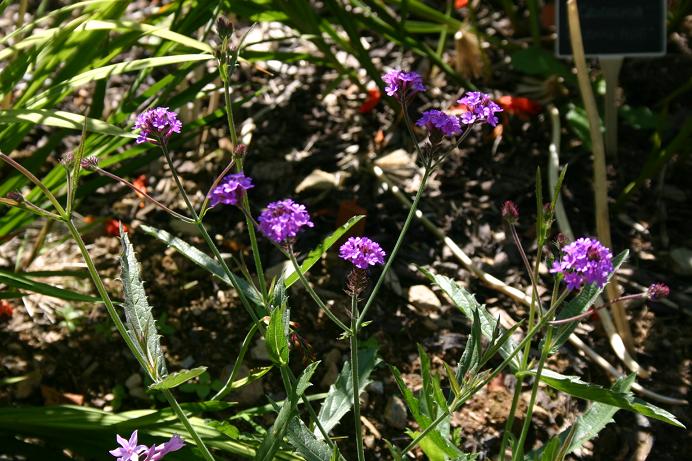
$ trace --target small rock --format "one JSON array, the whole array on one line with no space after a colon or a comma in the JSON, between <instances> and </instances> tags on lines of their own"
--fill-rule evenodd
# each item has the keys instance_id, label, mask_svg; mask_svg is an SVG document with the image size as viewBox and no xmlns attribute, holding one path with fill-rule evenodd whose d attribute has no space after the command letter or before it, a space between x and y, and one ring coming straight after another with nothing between
<instances>
[{"instance_id":1,"label":"small rock","mask_svg":"<svg viewBox=\"0 0 692 461\"><path fill-rule=\"evenodd\" d=\"M250 354L253 359L257 360L266 361L271 361L267 350L265 341L263 338L259 338L256 342L254 347L251 348Z\"/></svg>"},{"instance_id":2,"label":"small rock","mask_svg":"<svg viewBox=\"0 0 692 461\"><path fill-rule=\"evenodd\" d=\"M304 178L296 188L295 191L298 194L306 190L311 189L328 190L339 186L341 179L341 173L331 173L318 169L314 169L308 176Z\"/></svg>"},{"instance_id":3,"label":"small rock","mask_svg":"<svg viewBox=\"0 0 692 461\"><path fill-rule=\"evenodd\" d=\"M409 303L422 310L429 310L431 309L436 310L441 307L441 303L432 290L427 285L413 285L408 290L408 299Z\"/></svg>"},{"instance_id":4,"label":"small rock","mask_svg":"<svg viewBox=\"0 0 692 461\"><path fill-rule=\"evenodd\" d=\"M672 262L672 270L675 274L680 275L692 275L692 250L685 248L680 247L675 249L671 250L670 255Z\"/></svg>"},{"instance_id":5,"label":"small rock","mask_svg":"<svg viewBox=\"0 0 692 461\"><path fill-rule=\"evenodd\" d=\"M400 430L405 428L407 424L407 411L403 401L397 396L391 396L387 402L384 413L384 418L388 425L392 427Z\"/></svg>"},{"instance_id":6,"label":"small rock","mask_svg":"<svg viewBox=\"0 0 692 461\"><path fill-rule=\"evenodd\" d=\"M379 395L383 395L384 393L384 385L382 381L373 381L366 386L366 390L367 392Z\"/></svg>"},{"instance_id":7,"label":"small rock","mask_svg":"<svg viewBox=\"0 0 692 461\"><path fill-rule=\"evenodd\" d=\"M125 386L130 390L135 389L133 388L141 387L142 381L142 377L137 373L133 373L135 374L130 375L125 382Z\"/></svg>"}]
</instances>

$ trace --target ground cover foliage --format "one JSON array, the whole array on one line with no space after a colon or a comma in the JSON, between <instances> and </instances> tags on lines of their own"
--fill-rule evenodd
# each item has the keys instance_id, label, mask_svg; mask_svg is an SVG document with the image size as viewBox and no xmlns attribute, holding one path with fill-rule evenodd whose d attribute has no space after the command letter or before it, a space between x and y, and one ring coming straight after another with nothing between
<instances>
[{"instance_id":1,"label":"ground cover foliage","mask_svg":"<svg viewBox=\"0 0 692 461\"><path fill-rule=\"evenodd\" d=\"M678 459L690 451L688 406L689 366L689 189L689 24L685 2L671 2L668 12L668 54L662 58L626 60L621 74L619 153L607 159L614 248L596 258L591 240L583 254L613 264L586 281L562 255L582 251L559 238L558 193L576 237L594 235L591 140L571 61L553 58L551 2L269 1L147 3L91 0L79 3L2 1L0 148L2 152L0 278L2 360L0 394L0 459L115 459L130 447L143 459L498 459L501 451L513 459ZM640 374L630 373L612 349L593 308L607 280L617 280L624 289ZM617 380L567 339L574 333L620 371ZM530 307L480 281L481 272L519 289L531 300ZM562 174L554 188L548 151L556 129ZM262 211L286 197L291 226ZM590 77L596 94L602 93L603 78L595 67ZM427 222L419 220L403 199L413 200ZM473 268L463 262L455 248L472 258Z\"/></svg>"}]
</instances>

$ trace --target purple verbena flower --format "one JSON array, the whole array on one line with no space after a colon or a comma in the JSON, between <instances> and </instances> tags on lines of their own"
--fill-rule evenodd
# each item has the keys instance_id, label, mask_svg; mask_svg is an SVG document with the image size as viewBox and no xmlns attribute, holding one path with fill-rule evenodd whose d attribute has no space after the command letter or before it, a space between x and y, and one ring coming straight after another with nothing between
<instances>
[{"instance_id":1,"label":"purple verbena flower","mask_svg":"<svg viewBox=\"0 0 692 461\"><path fill-rule=\"evenodd\" d=\"M168 107L156 107L158 108L149 109L138 115L135 124L135 128L140 130L137 138L136 143L140 144L148 141L153 142L160 140L164 140L172 135L172 133L180 133L183 124L178 120L176 113L168 110Z\"/></svg>"},{"instance_id":2,"label":"purple verbena flower","mask_svg":"<svg viewBox=\"0 0 692 461\"><path fill-rule=\"evenodd\" d=\"M258 219L260 230L269 239L277 243L283 244L289 239L294 238L303 226L312 227L314 226L304 205L297 203L290 199L286 199L268 204L266 209L261 213Z\"/></svg>"},{"instance_id":3,"label":"purple verbena flower","mask_svg":"<svg viewBox=\"0 0 692 461\"><path fill-rule=\"evenodd\" d=\"M226 175L217 186L211 190L209 195L211 208L219 204L233 205L237 205L242 199L243 194L249 189L254 187L251 178L245 176L243 172Z\"/></svg>"},{"instance_id":4,"label":"purple verbena flower","mask_svg":"<svg viewBox=\"0 0 692 461\"><path fill-rule=\"evenodd\" d=\"M668 286L662 283L655 283L650 286L647 291L647 297L652 300L654 300L668 297L670 293L670 290Z\"/></svg>"},{"instance_id":5,"label":"purple verbena flower","mask_svg":"<svg viewBox=\"0 0 692 461\"><path fill-rule=\"evenodd\" d=\"M503 111L501 107L492 100L490 95L480 92L468 92L456 102L465 105L467 110L461 116L461 122L465 124L470 125L477 122L481 123L486 122L494 127L498 124L498 118L493 114Z\"/></svg>"},{"instance_id":6,"label":"purple verbena flower","mask_svg":"<svg viewBox=\"0 0 692 461\"><path fill-rule=\"evenodd\" d=\"M612 256L611 250L602 245L598 240L589 238L581 238L563 247L560 259L554 262L550 272L563 274L568 289L575 290L586 284L597 284L601 289L607 283L608 277L613 271Z\"/></svg>"},{"instance_id":7,"label":"purple verbena flower","mask_svg":"<svg viewBox=\"0 0 692 461\"><path fill-rule=\"evenodd\" d=\"M340 247L339 256L343 259L350 262L356 267L360 269L366 269L371 266L384 264L384 259L386 255L378 243L366 237L351 237Z\"/></svg>"},{"instance_id":8,"label":"purple verbena flower","mask_svg":"<svg viewBox=\"0 0 692 461\"><path fill-rule=\"evenodd\" d=\"M382 80L387 84L385 87L385 91L389 96L393 96L402 101L417 92L425 91L426 87L423 83L422 78L417 72L405 72L398 69L394 69L387 72L382 76Z\"/></svg>"},{"instance_id":9,"label":"purple verbena flower","mask_svg":"<svg viewBox=\"0 0 692 461\"><path fill-rule=\"evenodd\" d=\"M126 439L116 434L116 440L121 446L118 448L108 451L111 455L117 458L116 461L132 461L134 455L136 461L138 456L148 448L144 445L137 445L138 432L136 429L131 435L129 440Z\"/></svg>"},{"instance_id":10,"label":"purple verbena flower","mask_svg":"<svg viewBox=\"0 0 692 461\"><path fill-rule=\"evenodd\" d=\"M461 129L458 117L451 115L449 115L442 111L433 109L424 112L421 117L415 124L419 126L425 126L430 133L440 134L451 137L460 133Z\"/></svg>"},{"instance_id":11,"label":"purple verbena flower","mask_svg":"<svg viewBox=\"0 0 692 461\"><path fill-rule=\"evenodd\" d=\"M132 434L129 440L124 439L120 435L116 435L116 439L121 446L108 452L113 456L117 457L116 461L158 461L164 458L166 454L181 449L185 444L181 436L175 435L168 441L158 445L153 445L149 447L137 444L137 429Z\"/></svg>"}]
</instances>

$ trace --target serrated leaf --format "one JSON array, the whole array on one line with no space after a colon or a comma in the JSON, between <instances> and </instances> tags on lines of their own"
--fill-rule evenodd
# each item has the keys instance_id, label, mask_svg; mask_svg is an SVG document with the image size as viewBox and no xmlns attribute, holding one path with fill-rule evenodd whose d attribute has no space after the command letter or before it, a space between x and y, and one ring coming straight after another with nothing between
<instances>
[{"instance_id":1,"label":"serrated leaf","mask_svg":"<svg viewBox=\"0 0 692 461\"><path fill-rule=\"evenodd\" d=\"M179 238L174 236L166 231L143 224L138 228L178 251L182 255L200 267L206 270L218 278L229 286L234 286L231 280L217 261L208 255ZM248 300L254 304L259 308L263 309L263 305L261 297L254 287L245 280L232 274L235 283L243 292Z\"/></svg>"},{"instance_id":2,"label":"serrated leaf","mask_svg":"<svg viewBox=\"0 0 692 461\"><path fill-rule=\"evenodd\" d=\"M147 371L154 382L161 379L167 375L165 360L160 345L160 337L157 332L151 306L149 305L140 275L140 267L127 234L121 231L120 237L122 249L120 257L121 265L121 278L124 294L124 307L128 334L138 348L141 355L145 358L149 368Z\"/></svg>"},{"instance_id":3,"label":"serrated leaf","mask_svg":"<svg viewBox=\"0 0 692 461\"><path fill-rule=\"evenodd\" d=\"M332 451L327 443L323 440L319 440L307 427L300 418L294 416L289 423L286 434L287 441L308 461L323 461L331 459L332 455Z\"/></svg>"},{"instance_id":4,"label":"serrated leaf","mask_svg":"<svg viewBox=\"0 0 692 461\"><path fill-rule=\"evenodd\" d=\"M593 304L600 295L605 287L601 288L596 284L589 284L583 288L579 294L562 308L559 314L556 318L558 320L572 317L581 314ZM559 349L568 339L580 322L575 321L557 326L551 346L550 354L556 353ZM607 284L627 259L629 252L626 250L616 256L612 261L614 270L607 278Z\"/></svg>"},{"instance_id":5,"label":"serrated leaf","mask_svg":"<svg viewBox=\"0 0 692 461\"><path fill-rule=\"evenodd\" d=\"M206 371L207 367L202 366L192 369L181 370L170 374L160 381L154 383L149 386L149 389L155 390L172 389L200 375Z\"/></svg>"},{"instance_id":6,"label":"serrated leaf","mask_svg":"<svg viewBox=\"0 0 692 461\"><path fill-rule=\"evenodd\" d=\"M457 308L468 318L473 322L475 310L479 315L481 332L488 340L492 339L497 322L484 306L479 304L473 295L466 290L457 282L445 276L432 273L428 270L422 267L418 269L430 280L443 290ZM504 358L508 357L516 350L517 344L513 339L507 337L507 341L499 347L499 353ZM520 368L518 356L515 356L509 363L510 368L516 370ZM505 329L500 329L503 333Z\"/></svg>"},{"instance_id":7,"label":"serrated leaf","mask_svg":"<svg viewBox=\"0 0 692 461\"><path fill-rule=\"evenodd\" d=\"M289 396L284 402L274 423L266 435L257 451L254 459L257 461L268 461L272 460L281 443L290 421L296 413L296 404L304 392L310 384L310 380L320 362L313 362L307 366L295 384Z\"/></svg>"},{"instance_id":8,"label":"serrated leaf","mask_svg":"<svg viewBox=\"0 0 692 461\"><path fill-rule=\"evenodd\" d=\"M300 267L303 273L307 273L310 269L328 250L332 246L350 229L364 217L362 214L351 218L344 224L338 228L331 234L322 241L322 243L309 252L307 256L302 263ZM292 266L287 272L284 282L287 288L294 284L299 278L298 274Z\"/></svg>"},{"instance_id":9,"label":"serrated leaf","mask_svg":"<svg viewBox=\"0 0 692 461\"><path fill-rule=\"evenodd\" d=\"M327 396L319 411L318 418L327 433L328 433L338 424L341 419L351 408L354 396L351 375L351 366L349 361L345 362L334 384L330 386ZM377 354L377 347L367 342L362 344L358 352L359 384L358 389L359 395L370 382L369 375L379 361ZM322 434L316 429L315 434L318 439L322 439Z\"/></svg>"},{"instance_id":10,"label":"serrated leaf","mask_svg":"<svg viewBox=\"0 0 692 461\"><path fill-rule=\"evenodd\" d=\"M602 403L641 414L648 417L656 419L681 428L686 428L672 413L636 397L630 393L620 392L582 381L579 377L563 375L548 369L543 369L540 380L554 389L582 399ZM535 377L536 369L525 372Z\"/></svg>"},{"instance_id":11,"label":"serrated leaf","mask_svg":"<svg viewBox=\"0 0 692 461\"><path fill-rule=\"evenodd\" d=\"M564 454L568 454L579 448L586 442L596 437L605 426L611 422L614 415L620 408L605 403L595 402L582 415L578 417L574 424L563 432L553 440L557 440L559 445L569 442L567 449ZM620 378L612 385L611 391L618 393L627 393L635 379L635 374L628 375L630 376ZM543 447L525 456L525 460L544 459L543 452L546 450ZM570 435L571 433L572 440L568 441Z\"/></svg>"},{"instance_id":12,"label":"serrated leaf","mask_svg":"<svg viewBox=\"0 0 692 461\"><path fill-rule=\"evenodd\" d=\"M287 309L285 305L275 307L271 314L269 325L265 333L265 337L267 349L270 359L276 364L280 366L284 366L288 364L289 358L289 344L286 332L288 325L285 316Z\"/></svg>"}]
</instances>

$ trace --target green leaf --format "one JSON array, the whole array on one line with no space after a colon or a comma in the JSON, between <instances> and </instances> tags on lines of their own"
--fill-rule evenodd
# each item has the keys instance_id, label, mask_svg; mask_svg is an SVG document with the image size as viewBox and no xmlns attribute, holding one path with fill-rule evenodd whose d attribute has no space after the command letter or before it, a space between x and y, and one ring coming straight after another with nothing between
<instances>
[{"instance_id":1,"label":"green leaf","mask_svg":"<svg viewBox=\"0 0 692 461\"><path fill-rule=\"evenodd\" d=\"M558 320L576 316L586 311L594 303L605 287L601 288L596 284L589 284L583 288L579 294L562 308L559 314L556 318ZM557 327L554 333L553 343L551 345L550 354L556 353L559 349L568 339L580 322L575 321L566 324L562 324ZM627 259L629 252L626 250L616 256L612 261L614 270L607 278L607 284Z\"/></svg>"},{"instance_id":2,"label":"green leaf","mask_svg":"<svg viewBox=\"0 0 692 461\"><path fill-rule=\"evenodd\" d=\"M91 118L86 118L82 115L58 110L30 109L9 109L7 110L0 110L0 124L9 124L25 122L42 125L83 131L85 119L86 121L86 130L90 132L122 137L129 138L136 138L135 134L124 130L116 126L103 121Z\"/></svg>"},{"instance_id":3,"label":"green leaf","mask_svg":"<svg viewBox=\"0 0 692 461\"><path fill-rule=\"evenodd\" d=\"M296 404L304 392L310 385L310 380L320 362L318 361L310 364L306 367L291 391L289 397L285 400L273 425L266 435L257 451L254 459L257 461L270 461L274 459L274 456L281 443L290 421L296 413Z\"/></svg>"},{"instance_id":4,"label":"green leaf","mask_svg":"<svg viewBox=\"0 0 692 461\"><path fill-rule=\"evenodd\" d=\"M289 344L287 336L288 323L285 314L287 309L285 305L275 307L271 314L269 325L266 331L265 335L267 350L271 360L276 364L280 366L284 366L288 364L289 358Z\"/></svg>"},{"instance_id":5,"label":"green leaf","mask_svg":"<svg viewBox=\"0 0 692 461\"><path fill-rule=\"evenodd\" d=\"M300 267L303 273L307 273L310 269L329 249L332 246L350 229L364 217L362 214L349 219L347 222L338 228L331 234L322 241L322 243L309 252ZM298 273L291 267L285 277L284 283L287 288L294 284L299 278Z\"/></svg>"},{"instance_id":6,"label":"green leaf","mask_svg":"<svg viewBox=\"0 0 692 461\"><path fill-rule=\"evenodd\" d=\"M468 318L473 321L474 317L474 311L478 312L480 319L480 327L483 335L489 340L493 339L493 334L497 325L497 321L487 310L484 305L480 305L476 300L474 296L464 289L460 284L445 276L431 273L427 268L419 268L420 271L430 280L443 290L457 308ZM499 352L504 359L509 356L515 351L517 346L516 342L508 336L506 342L499 347ZM520 368L519 358L516 355L510 362L510 366L514 371ZM499 328L501 332L504 333L504 329Z\"/></svg>"},{"instance_id":7,"label":"green leaf","mask_svg":"<svg viewBox=\"0 0 692 461\"><path fill-rule=\"evenodd\" d=\"M272 369L272 366L268 366L266 367L261 367L255 368L249 371L248 375L232 382L231 387L232 390L238 389L257 380L261 378Z\"/></svg>"},{"instance_id":8,"label":"green leaf","mask_svg":"<svg viewBox=\"0 0 692 461\"><path fill-rule=\"evenodd\" d=\"M595 402L580 416L572 426L564 431L557 437L552 440L557 440L559 446L569 442L566 454L570 453L581 447L584 443L596 437L605 426L611 422L614 415L620 408L605 403ZM612 385L611 391L618 393L627 393L635 379L635 374L628 375L630 376L620 378ZM533 452L526 456L526 461L534 459L544 459L542 452L546 450L542 448Z\"/></svg>"},{"instance_id":9,"label":"green leaf","mask_svg":"<svg viewBox=\"0 0 692 461\"><path fill-rule=\"evenodd\" d=\"M349 361L346 361L334 384L330 386L327 396L319 411L318 418L327 433L329 433L339 422L344 415L351 409L354 394L351 373L351 366ZM359 378L358 389L359 395L370 382L369 376L372 371L379 361L377 355L378 347L369 341L361 344L358 353L358 358ZM316 429L314 433L320 439L322 439L322 434Z\"/></svg>"},{"instance_id":10,"label":"green leaf","mask_svg":"<svg viewBox=\"0 0 692 461\"><path fill-rule=\"evenodd\" d=\"M216 260L179 238L174 236L167 231L159 229L143 224L139 228L148 234L158 239L169 246L175 249L182 255L200 267L206 270L228 285L233 287L233 284L221 266ZM243 279L232 274L237 287L238 285L249 301L261 308L263 304L260 294L255 290L253 286Z\"/></svg>"},{"instance_id":11,"label":"green leaf","mask_svg":"<svg viewBox=\"0 0 692 461\"><path fill-rule=\"evenodd\" d=\"M325 461L331 459L332 452L328 444L324 441L317 438L307 427L299 417L293 417L290 421L286 433L286 437L289 443L308 461Z\"/></svg>"},{"instance_id":12,"label":"green leaf","mask_svg":"<svg viewBox=\"0 0 692 461\"><path fill-rule=\"evenodd\" d=\"M0 282L16 289L34 292L47 296L71 301L84 302L101 302L100 298L57 287L33 280L22 273L14 273L0 269ZM13 295L12 297L21 297L21 294L16 293L17 296Z\"/></svg>"},{"instance_id":13,"label":"green leaf","mask_svg":"<svg viewBox=\"0 0 692 461\"><path fill-rule=\"evenodd\" d=\"M140 354L144 357L149 368L148 372L153 381L158 381L167 375L165 360L160 345L160 337L157 331L151 307L148 302L140 274L140 267L127 234L121 231L120 237L122 249L121 258L121 278L124 294L124 307L128 334L139 350Z\"/></svg>"},{"instance_id":14,"label":"green leaf","mask_svg":"<svg viewBox=\"0 0 692 461\"><path fill-rule=\"evenodd\" d=\"M187 369L172 373L167 376L162 380L150 385L148 389L157 390L161 390L174 388L200 375L206 371L207 367L202 366L192 369Z\"/></svg>"},{"instance_id":15,"label":"green leaf","mask_svg":"<svg viewBox=\"0 0 692 461\"><path fill-rule=\"evenodd\" d=\"M548 77L554 75L560 76L570 83L576 83L576 79L567 66L561 61L554 56L552 52L536 47L530 47L516 52L511 55L512 66L519 71L531 75L538 75Z\"/></svg>"},{"instance_id":16,"label":"green leaf","mask_svg":"<svg viewBox=\"0 0 692 461\"><path fill-rule=\"evenodd\" d=\"M638 107L634 107L627 105L623 105L619 111L620 116L623 121L635 129L644 130L651 130L656 129L663 120L663 118L656 114L649 108L644 106Z\"/></svg>"},{"instance_id":17,"label":"green leaf","mask_svg":"<svg viewBox=\"0 0 692 461\"><path fill-rule=\"evenodd\" d=\"M678 421L674 415L663 409L633 396L631 393L619 392L593 384L584 382L578 376L569 376L563 375L548 369L544 369L541 375L541 381L553 388L578 398L610 405L619 408L635 412L651 418L653 418L684 429L684 425ZM526 371L527 374L535 376L536 370Z\"/></svg>"}]
</instances>

